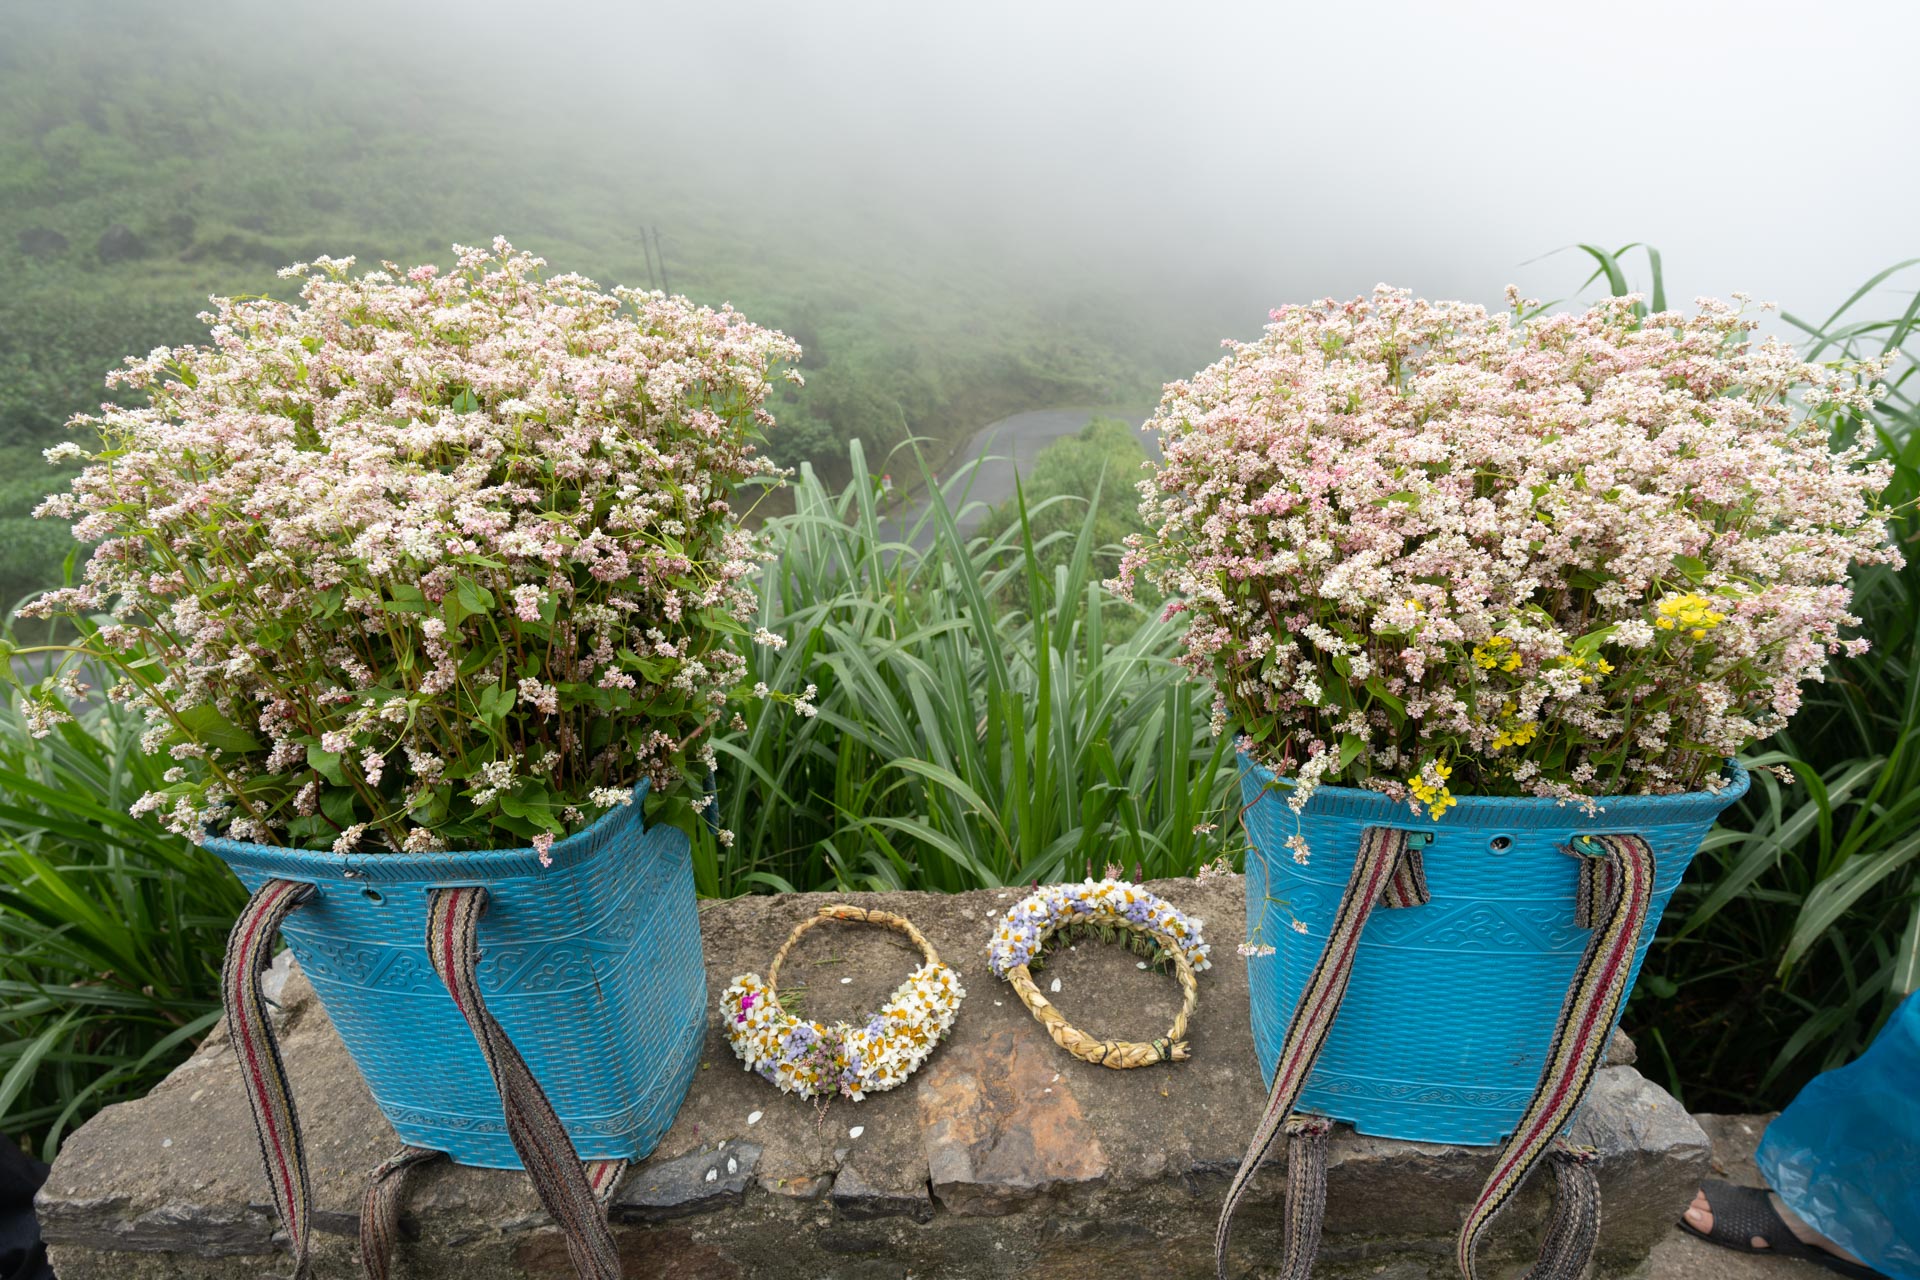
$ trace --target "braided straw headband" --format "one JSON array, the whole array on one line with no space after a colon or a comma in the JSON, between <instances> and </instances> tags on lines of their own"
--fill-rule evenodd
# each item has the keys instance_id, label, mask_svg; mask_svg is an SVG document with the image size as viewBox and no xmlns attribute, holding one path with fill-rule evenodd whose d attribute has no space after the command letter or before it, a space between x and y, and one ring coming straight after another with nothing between
<instances>
[{"instance_id":1,"label":"braided straw headband","mask_svg":"<svg viewBox=\"0 0 1920 1280\"><path fill-rule=\"evenodd\" d=\"M919 1067L949 1030L965 993L958 974L942 963L932 945L905 917L882 911L834 903L798 923L772 961L765 980L750 972L735 979L722 997L721 1010L730 1042L743 1063L785 1091L807 1098L837 1093L857 1101L869 1093L894 1089ZM922 950L924 961L875 1013L858 1025L840 1021L830 1026L798 1018L782 1006L777 989L780 967L799 940L810 930L831 919L873 924L904 935Z\"/></svg>"},{"instance_id":2,"label":"braided straw headband","mask_svg":"<svg viewBox=\"0 0 1920 1280\"><path fill-rule=\"evenodd\" d=\"M1085 1062L1117 1069L1140 1067L1163 1061L1184 1061L1190 1056L1185 1038L1187 1023L1197 1006L1197 973L1210 967L1209 949L1201 933L1202 922L1186 916L1141 886L1114 879L1081 883L1041 887L1008 911L989 946L990 968L1007 981L1057 1045ZM1129 930L1157 941L1172 962L1184 995L1182 1006L1166 1036L1147 1043L1099 1039L1072 1027L1035 986L1028 964L1057 930L1077 922Z\"/></svg>"}]
</instances>

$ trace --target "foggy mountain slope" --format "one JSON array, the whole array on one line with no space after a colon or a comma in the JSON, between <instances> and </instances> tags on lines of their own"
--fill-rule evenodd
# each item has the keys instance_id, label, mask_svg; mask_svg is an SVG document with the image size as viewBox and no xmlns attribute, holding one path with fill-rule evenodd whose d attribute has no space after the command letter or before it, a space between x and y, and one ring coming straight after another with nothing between
<instances>
[{"instance_id":1,"label":"foggy mountain slope","mask_svg":"<svg viewBox=\"0 0 1920 1280\"><path fill-rule=\"evenodd\" d=\"M1507 282L1549 299L1572 291L1586 267L1555 250L1582 240L1651 241L1665 252L1672 298L1743 289L1818 314L1873 271L1908 254L1912 164L1878 122L1899 119L1920 9L1875 4L1842 21L1776 4L1673 6L1622 0L1599 25L1574 12L1486 2L1440 11L1403 0L1363 9L1238 5L1180 11L1134 2L908 8L863 2L805 11L755 0L724 6L506 0L340 0L319 13L227 0L0 0L0 599L43 580L69 543L25 513L57 479L36 457L70 415L98 403L102 372L125 354L197 339L207 294L287 290L275 268L323 252L415 264L497 235L607 284L662 285L792 332L806 347L806 390L783 394L773 451L841 478L847 438L861 437L876 460L911 434L949 445L1010 414L1077 404L1150 405L1161 383L1212 360L1222 336L1252 337L1276 303L1363 293L1379 281L1496 305ZM1808 191L1844 191L1808 220Z\"/></svg>"}]
</instances>

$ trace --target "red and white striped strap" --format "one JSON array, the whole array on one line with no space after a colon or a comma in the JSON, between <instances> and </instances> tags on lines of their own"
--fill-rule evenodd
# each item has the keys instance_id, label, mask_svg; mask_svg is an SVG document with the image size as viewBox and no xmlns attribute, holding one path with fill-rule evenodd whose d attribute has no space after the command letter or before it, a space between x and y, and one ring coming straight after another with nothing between
<instances>
[{"instance_id":1,"label":"red and white striped strap","mask_svg":"<svg viewBox=\"0 0 1920 1280\"><path fill-rule=\"evenodd\" d=\"M477 924L487 905L487 890L475 885L434 890L429 902L427 941L432 963L473 1032L499 1092L508 1134L541 1202L562 1230L573 1265L581 1280L620 1280L620 1263L605 1211L563 1125L520 1054L484 1005L477 978Z\"/></svg>"},{"instance_id":2,"label":"red and white striped strap","mask_svg":"<svg viewBox=\"0 0 1920 1280\"><path fill-rule=\"evenodd\" d=\"M315 892L310 884L270 878L252 895L230 933L222 974L222 995L230 1034L239 1065L274 1205L287 1232L294 1263L293 1280L304 1280L309 1266L312 1195L298 1118L261 987L261 973L272 956L274 940L286 915Z\"/></svg>"}]
</instances>

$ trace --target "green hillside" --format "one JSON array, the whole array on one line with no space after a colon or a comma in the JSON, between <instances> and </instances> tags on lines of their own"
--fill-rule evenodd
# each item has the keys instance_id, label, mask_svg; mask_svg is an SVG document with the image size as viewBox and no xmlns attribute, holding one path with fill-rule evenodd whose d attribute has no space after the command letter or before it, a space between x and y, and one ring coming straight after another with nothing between
<instances>
[{"instance_id":1,"label":"green hillside","mask_svg":"<svg viewBox=\"0 0 1920 1280\"><path fill-rule=\"evenodd\" d=\"M851 208L819 215L776 169L754 180L750 158L729 157L729 179L704 178L684 136L658 147L569 126L562 109L543 119L503 118L482 87L428 68L396 78L394 58L378 49L327 52L324 75L302 39L249 40L244 25L215 52L170 26L165 11L112 7L117 22L102 25L99 4L16 11L0 56L0 529L0 599L8 601L47 581L70 545L63 530L32 521L27 513L57 477L38 456L71 415L99 404L104 371L126 354L203 338L196 316L211 294L286 293L277 268L321 253L409 263L450 260L451 243L483 243L496 234L604 283L663 286L709 303L728 301L804 343L807 387L787 394L773 447L784 462L812 459L831 480L844 470L847 440L859 436L877 458L913 434L946 444L1007 413L1060 403L1150 402L1160 382L1203 357L1213 325L1140 324L1152 310L1081 282L1041 282L1030 263L1010 263L957 236Z\"/></svg>"}]
</instances>

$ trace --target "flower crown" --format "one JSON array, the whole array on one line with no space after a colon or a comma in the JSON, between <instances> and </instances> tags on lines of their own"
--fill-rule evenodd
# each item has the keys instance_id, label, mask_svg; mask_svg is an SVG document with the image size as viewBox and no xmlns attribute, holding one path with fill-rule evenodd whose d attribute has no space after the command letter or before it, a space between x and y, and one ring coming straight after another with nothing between
<instances>
[{"instance_id":1,"label":"flower crown","mask_svg":"<svg viewBox=\"0 0 1920 1280\"><path fill-rule=\"evenodd\" d=\"M736 978L723 994L721 1006L729 1041L744 1064L786 1092L809 1098L837 1093L858 1102L868 1093L894 1089L920 1067L949 1030L966 993L956 972L944 964L924 937L904 917L837 904L800 923L772 963L766 980L752 972ZM920 946L926 958L875 1013L859 1023L837 1022L830 1025L798 1017L781 1004L776 985L780 963L804 932L829 918L874 923L905 934Z\"/></svg>"},{"instance_id":2,"label":"flower crown","mask_svg":"<svg viewBox=\"0 0 1920 1280\"><path fill-rule=\"evenodd\" d=\"M1142 886L1111 878L1103 880L1041 886L1009 910L990 941L989 962L995 975L1004 979L1013 968L1026 964L1038 953L1046 938L1063 925L1076 921L1145 927L1179 949L1196 972L1210 968L1210 949L1204 940L1201 921L1187 916Z\"/></svg>"}]
</instances>

